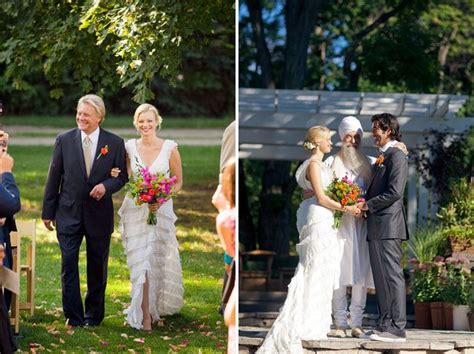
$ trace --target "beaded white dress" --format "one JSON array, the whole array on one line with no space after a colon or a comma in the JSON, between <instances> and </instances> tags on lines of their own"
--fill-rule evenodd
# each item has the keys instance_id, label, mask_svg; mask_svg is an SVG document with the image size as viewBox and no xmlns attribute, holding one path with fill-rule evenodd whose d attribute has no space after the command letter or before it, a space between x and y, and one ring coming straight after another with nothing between
<instances>
[{"instance_id":1,"label":"beaded white dress","mask_svg":"<svg viewBox=\"0 0 474 354\"><path fill-rule=\"evenodd\" d=\"M149 210L147 204L137 206L132 198L127 194L118 213L120 217L119 230L121 234L128 265L130 269L131 291L131 304L124 312L127 316L127 321L133 328L142 329L143 313L141 307L143 295L143 285L147 274L149 285L149 302L150 312L154 322L159 320L161 316L173 314L179 312L183 305L183 293L182 272L175 226L176 216L173 210L173 200L169 200L160 207L156 213L157 219L157 225L148 225L147 221ZM165 140L159 154L149 167L150 173L161 173L169 175L169 161L172 150L178 145L173 141ZM136 139L131 139L125 145L133 173L137 172L140 166L145 167L137 150Z\"/></svg>"}]
</instances>

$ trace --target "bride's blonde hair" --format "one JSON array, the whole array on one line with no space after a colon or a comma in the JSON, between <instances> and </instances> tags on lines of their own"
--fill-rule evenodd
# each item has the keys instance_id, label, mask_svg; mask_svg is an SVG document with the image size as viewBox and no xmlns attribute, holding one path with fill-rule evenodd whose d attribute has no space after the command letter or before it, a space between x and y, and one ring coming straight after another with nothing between
<instances>
[{"instance_id":1,"label":"bride's blonde hair","mask_svg":"<svg viewBox=\"0 0 474 354\"><path fill-rule=\"evenodd\" d=\"M158 109L154 106L150 104L146 103L144 103L137 107L137 108L134 114L133 121L134 126L138 129L138 121L140 114L150 111L152 111L155 117L155 119L158 125L158 130L162 129L161 128L162 118L159 113Z\"/></svg>"},{"instance_id":2,"label":"bride's blonde hair","mask_svg":"<svg viewBox=\"0 0 474 354\"><path fill-rule=\"evenodd\" d=\"M321 126L314 126L310 128L309 127L303 146L306 149L311 150L315 149L320 142L328 137L330 131L327 127Z\"/></svg>"}]
</instances>

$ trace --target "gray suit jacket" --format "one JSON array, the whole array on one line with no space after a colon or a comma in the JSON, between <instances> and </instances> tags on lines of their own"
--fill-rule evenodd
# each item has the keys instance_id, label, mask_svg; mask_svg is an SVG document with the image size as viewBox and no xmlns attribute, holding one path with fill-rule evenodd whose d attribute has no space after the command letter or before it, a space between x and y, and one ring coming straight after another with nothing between
<instances>
[{"instance_id":1,"label":"gray suit jacket","mask_svg":"<svg viewBox=\"0 0 474 354\"><path fill-rule=\"evenodd\" d=\"M396 239L407 240L409 236L406 220L405 211L403 202L404 192L408 174L408 164L406 155L399 149L391 147L384 154L384 162L380 165L374 165L374 175L366 194L367 203L369 210L367 223L368 227L368 241L384 239Z\"/></svg>"}]
</instances>

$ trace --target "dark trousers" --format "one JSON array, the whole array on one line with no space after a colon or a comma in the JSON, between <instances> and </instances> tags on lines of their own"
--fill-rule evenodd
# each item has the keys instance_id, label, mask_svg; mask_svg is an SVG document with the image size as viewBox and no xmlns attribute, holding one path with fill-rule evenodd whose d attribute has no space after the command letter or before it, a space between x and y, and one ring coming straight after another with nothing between
<instances>
[{"instance_id":1,"label":"dark trousers","mask_svg":"<svg viewBox=\"0 0 474 354\"><path fill-rule=\"evenodd\" d=\"M0 296L0 353L4 353L6 354L13 353L16 349L16 345L13 336L7 309L3 296ZM1 288L0 291L1 294Z\"/></svg>"},{"instance_id":2,"label":"dark trousers","mask_svg":"<svg viewBox=\"0 0 474 354\"><path fill-rule=\"evenodd\" d=\"M376 240L369 241L369 249L370 259L376 291L376 297L379 310L379 326L388 331L396 335L404 333L406 322L406 297L405 282L402 270L400 264L402 254L401 243L402 241L398 239L388 239L386 240Z\"/></svg>"},{"instance_id":3,"label":"dark trousers","mask_svg":"<svg viewBox=\"0 0 474 354\"><path fill-rule=\"evenodd\" d=\"M107 282L107 271L110 241L110 235L93 236L85 234L86 241L87 263L87 292L85 300L85 314L80 290L79 271L78 263L79 259L79 252L84 234L71 235L57 234L62 257L61 262L62 298L64 314L70 325L75 326L81 326L85 321L97 325L101 323L104 317L105 309L105 293Z\"/></svg>"}]
</instances>

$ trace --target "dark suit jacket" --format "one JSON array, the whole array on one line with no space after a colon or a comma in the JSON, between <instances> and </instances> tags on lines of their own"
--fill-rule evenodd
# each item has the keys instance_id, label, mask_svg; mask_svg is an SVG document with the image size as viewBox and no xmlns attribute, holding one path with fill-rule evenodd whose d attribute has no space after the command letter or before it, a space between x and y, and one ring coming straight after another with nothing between
<instances>
[{"instance_id":1,"label":"dark suit jacket","mask_svg":"<svg viewBox=\"0 0 474 354\"><path fill-rule=\"evenodd\" d=\"M2 231L6 233L2 236L7 243L7 257L11 257L11 249L9 243L8 232L11 230L16 230L13 215L20 210L20 195L13 176L11 173L3 173L1 176L2 183L0 185L0 217L7 217L7 221ZM12 353L16 349L16 345L12 335L8 312L2 292L0 287L0 353Z\"/></svg>"},{"instance_id":2,"label":"dark suit jacket","mask_svg":"<svg viewBox=\"0 0 474 354\"><path fill-rule=\"evenodd\" d=\"M391 147L384 154L384 162L380 165L374 165L375 172L372 181L369 186L366 197L369 210L367 223L368 227L368 240L391 239L400 239L405 240L409 237L404 207L403 203L404 191L408 175L408 164L406 155L399 149Z\"/></svg>"},{"instance_id":3,"label":"dark suit jacket","mask_svg":"<svg viewBox=\"0 0 474 354\"><path fill-rule=\"evenodd\" d=\"M8 217L12 216L21 209L20 199L20 194L15 182L13 174L8 172L4 172L6 173L1 174L0 195L0 217Z\"/></svg>"},{"instance_id":4,"label":"dark suit jacket","mask_svg":"<svg viewBox=\"0 0 474 354\"><path fill-rule=\"evenodd\" d=\"M62 134L57 137L46 184L43 204L42 219L56 220L57 232L61 234L77 234L85 231L90 235L110 235L114 229L112 194L120 190L128 180L126 169L126 153L123 139L100 128L97 150L95 154L92 168L89 177L87 177L82 146L80 129L74 129ZM90 191L99 183L103 183L106 189L106 193L101 200L97 201L89 196ZM110 172L113 167L118 167L122 171L117 178L111 177ZM100 149L108 145L108 153L99 157Z\"/></svg>"}]
</instances>

